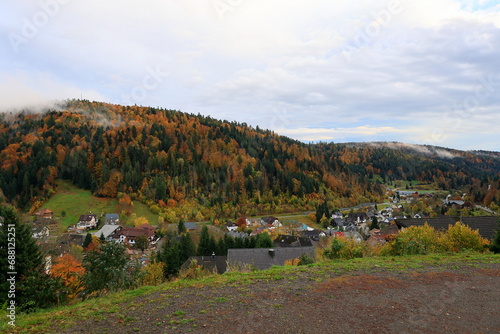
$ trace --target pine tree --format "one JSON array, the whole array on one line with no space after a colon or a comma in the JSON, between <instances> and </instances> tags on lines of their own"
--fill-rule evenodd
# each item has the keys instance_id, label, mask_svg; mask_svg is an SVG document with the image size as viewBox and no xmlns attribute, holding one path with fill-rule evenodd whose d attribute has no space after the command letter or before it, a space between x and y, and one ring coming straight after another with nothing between
<instances>
[{"instance_id":1,"label":"pine tree","mask_svg":"<svg viewBox=\"0 0 500 334\"><path fill-rule=\"evenodd\" d=\"M181 234L185 233L187 230L184 223L182 219L181 219L178 224L178 233Z\"/></svg>"},{"instance_id":2,"label":"pine tree","mask_svg":"<svg viewBox=\"0 0 500 334\"><path fill-rule=\"evenodd\" d=\"M205 224L202 228L200 235L200 238L197 250L197 255L200 256L206 256L211 255L211 247L210 236L208 230L208 228Z\"/></svg>"},{"instance_id":3,"label":"pine tree","mask_svg":"<svg viewBox=\"0 0 500 334\"><path fill-rule=\"evenodd\" d=\"M61 280L50 276L43 272L44 268L43 254L32 237L31 228L27 225L20 222L19 219L12 208L0 207L0 304L4 304L8 300L9 296L10 282L6 279L15 278L16 286L16 292L15 296L16 304L19 309L27 312L33 309L49 307L65 300L66 293ZM14 271L16 274L7 274Z\"/></svg>"},{"instance_id":4,"label":"pine tree","mask_svg":"<svg viewBox=\"0 0 500 334\"><path fill-rule=\"evenodd\" d=\"M103 245L87 254L84 259L83 264L86 271L83 279L85 287L85 295L98 294L108 291L117 291L129 288L134 285L134 278L129 270L129 260L125 252L125 247L117 242L112 242Z\"/></svg>"},{"instance_id":5,"label":"pine tree","mask_svg":"<svg viewBox=\"0 0 500 334\"><path fill-rule=\"evenodd\" d=\"M196 253L196 247L191 237L190 233L186 233L181 236L180 245L180 261L183 263L189 259L189 257L194 256Z\"/></svg>"},{"instance_id":6,"label":"pine tree","mask_svg":"<svg viewBox=\"0 0 500 334\"><path fill-rule=\"evenodd\" d=\"M380 229L378 222L378 218L375 216L373 216L372 221L370 228L371 229Z\"/></svg>"},{"instance_id":7,"label":"pine tree","mask_svg":"<svg viewBox=\"0 0 500 334\"><path fill-rule=\"evenodd\" d=\"M491 245L489 246L491 251L495 253L496 254L500 253L500 228L498 228L495 235L494 239L492 241Z\"/></svg>"},{"instance_id":8,"label":"pine tree","mask_svg":"<svg viewBox=\"0 0 500 334\"><path fill-rule=\"evenodd\" d=\"M91 233L87 233L87 234L84 240L83 245L82 244L83 249L87 248L92 242L92 235Z\"/></svg>"}]
</instances>

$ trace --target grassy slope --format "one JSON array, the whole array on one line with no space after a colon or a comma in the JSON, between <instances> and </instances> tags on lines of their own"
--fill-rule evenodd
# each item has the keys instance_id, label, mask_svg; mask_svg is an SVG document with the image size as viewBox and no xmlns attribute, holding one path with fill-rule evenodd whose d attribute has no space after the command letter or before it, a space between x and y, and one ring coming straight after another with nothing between
<instances>
[{"instance_id":1,"label":"grassy slope","mask_svg":"<svg viewBox=\"0 0 500 334\"><path fill-rule=\"evenodd\" d=\"M119 312L121 305L139 296L144 296L156 291L175 291L181 288L192 287L211 287L223 289L227 285L236 284L240 286L250 284L256 280L276 281L276 284L283 284L283 280L292 280L299 274L307 273L311 280L322 281L327 273L333 273L340 275L350 272L357 271L367 272L422 270L431 266L434 270L472 266L477 266L482 263L500 263L500 255L472 253L460 253L451 255L435 254L423 256L383 257L366 258L350 260L329 261L304 267L275 267L270 270L247 273L230 273L222 275L215 275L193 280L180 280L153 287L144 287L119 293L110 294L105 297L85 301L75 305L56 308L28 315L18 315L16 322L17 327L14 332L8 324L0 325L0 333L50 333L59 331L76 324L80 321L87 319L98 319L107 315ZM0 314L1 317L5 319L5 314Z\"/></svg>"},{"instance_id":2,"label":"grassy slope","mask_svg":"<svg viewBox=\"0 0 500 334\"><path fill-rule=\"evenodd\" d=\"M53 211L56 219L60 222L62 226L67 227L77 223L80 215L92 212L100 216L109 213L118 213L118 202L116 199L95 197L88 191L80 189L72 185L66 181L62 180L58 182L57 193L46 202L42 207ZM146 217L151 225L156 225L158 221L158 216L151 213L148 207L140 202L134 201L134 211L137 217ZM66 216L62 218L62 211L66 211Z\"/></svg>"}]
</instances>

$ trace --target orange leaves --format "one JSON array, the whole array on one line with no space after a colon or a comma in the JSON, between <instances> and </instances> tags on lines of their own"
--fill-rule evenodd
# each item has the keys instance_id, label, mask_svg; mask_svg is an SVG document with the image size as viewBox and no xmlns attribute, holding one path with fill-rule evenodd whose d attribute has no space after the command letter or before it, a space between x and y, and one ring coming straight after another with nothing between
<instances>
[{"instance_id":1,"label":"orange leaves","mask_svg":"<svg viewBox=\"0 0 500 334\"><path fill-rule=\"evenodd\" d=\"M79 292L83 290L83 277L85 270L80 262L78 261L72 256L68 254L65 254L57 259L54 265L52 266L50 274L54 277L61 278L63 282L70 290L69 298L75 298Z\"/></svg>"}]
</instances>

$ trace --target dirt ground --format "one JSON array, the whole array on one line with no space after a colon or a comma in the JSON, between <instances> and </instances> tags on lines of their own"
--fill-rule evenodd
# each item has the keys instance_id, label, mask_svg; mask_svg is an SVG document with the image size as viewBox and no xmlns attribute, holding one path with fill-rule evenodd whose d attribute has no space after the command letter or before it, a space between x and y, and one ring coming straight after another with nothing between
<instances>
[{"instance_id":1,"label":"dirt ground","mask_svg":"<svg viewBox=\"0 0 500 334\"><path fill-rule=\"evenodd\" d=\"M173 291L159 291L124 304L120 311L97 319L87 320L65 331L65 333L291 333L500 333L500 264L484 264L477 267L428 268L416 271L398 272L355 272L347 274L298 272L287 277L255 281L249 284L234 284L212 287L185 288Z\"/></svg>"}]
</instances>

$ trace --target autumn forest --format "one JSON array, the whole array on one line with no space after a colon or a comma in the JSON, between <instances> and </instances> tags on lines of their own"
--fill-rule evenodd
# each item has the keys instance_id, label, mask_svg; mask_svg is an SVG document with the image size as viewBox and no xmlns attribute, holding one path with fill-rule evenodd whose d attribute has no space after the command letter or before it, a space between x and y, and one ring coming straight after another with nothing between
<instances>
[{"instance_id":1,"label":"autumn forest","mask_svg":"<svg viewBox=\"0 0 500 334\"><path fill-rule=\"evenodd\" d=\"M248 124L217 120L207 116L187 114L179 111L135 106L123 106L83 100L71 100L63 103L59 108L40 113L0 113L0 201L6 201L26 211L36 211L55 191L57 179L65 179L97 196L138 200L148 205L152 212L169 219L178 216L199 221L211 219L315 209L320 202L327 201L334 207L344 207L363 202L377 202L385 198L386 186L397 180L416 180L431 184L439 190L461 189L475 202L500 205L499 179L500 169L500 154L492 152L467 152L444 149L449 155L444 157L439 154L423 153L402 146L397 149L382 145L320 143L306 144Z\"/></svg>"}]
</instances>

